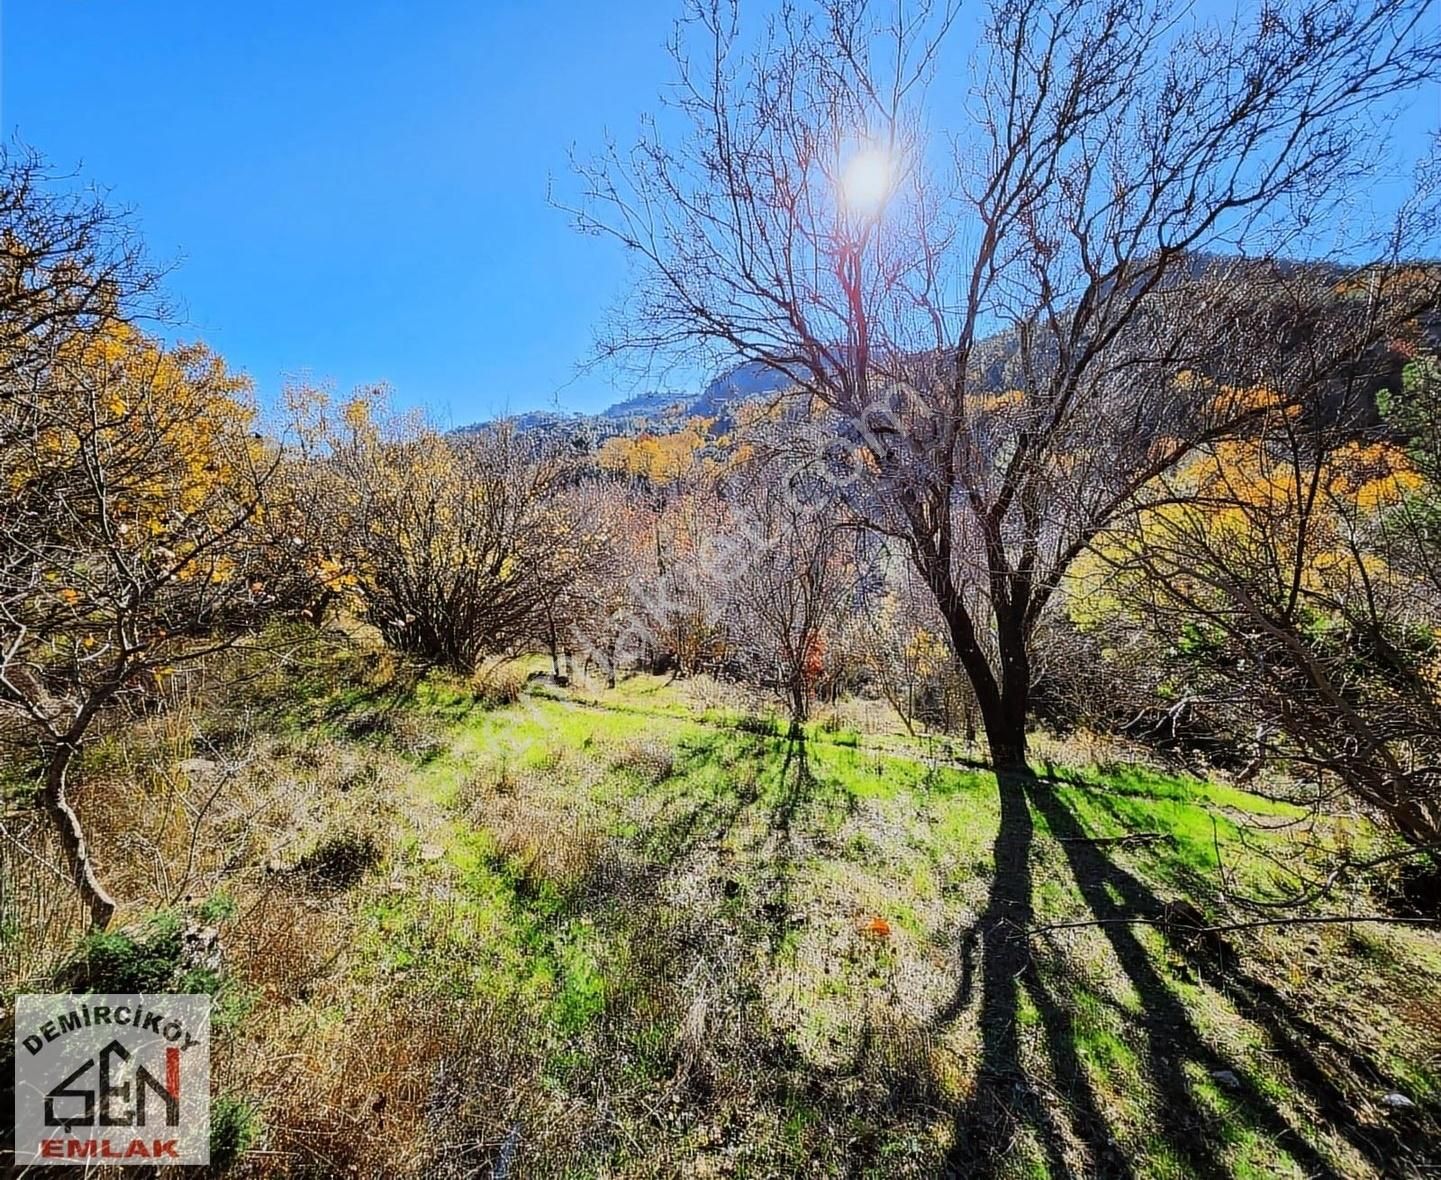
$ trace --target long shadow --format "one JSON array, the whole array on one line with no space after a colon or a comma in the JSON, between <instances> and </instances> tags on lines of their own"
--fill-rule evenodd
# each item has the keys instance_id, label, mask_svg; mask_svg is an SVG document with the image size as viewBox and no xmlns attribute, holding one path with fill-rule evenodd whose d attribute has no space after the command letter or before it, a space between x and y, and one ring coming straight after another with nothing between
<instances>
[{"instance_id":1,"label":"long shadow","mask_svg":"<svg viewBox=\"0 0 1441 1180\"><path fill-rule=\"evenodd\" d=\"M1235 1078L1238 1110L1254 1129L1281 1144L1309 1176L1340 1176L1337 1168L1307 1141L1241 1071L1205 1043L1187 1009L1161 975L1129 919L1155 917L1164 913L1160 900L1133 875L1113 862L1087 835L1075 814L1049 786L1032 779L1026 786L1026 795L1061 846L1080 892L1111 945L1113 953L1140 998L1144 1012L1142 1028L1146 1041L1145 1060L1161 1103L1156 1122L1169 1147L1194 1175L1220 1178L1229 1175L1223 1161L1223 1143L1213 1118L1198 1102L1186 1077L1185 1064L1191 1062L1210 1074L1228 1070Z\"/></svg>"},{"instance_id":2,"label":"long shadow","mask_svg":"<svg viewBox=\"0 0 1441 1180\"><path fill-rule=\"evenodd\" d=\"M1034 909L1030 859L1034 831L1024 775L998 778L1001 812L994 852L995 872L986 909L962 938L962 976L956 996L938 1018L939 1025L947 1025L974 1000L976 950L979 945L981 964L980 1024L983 1052L972 1097L958 1114L953 1145L943 1168L947 1177L987 1177L997 1174L1026 1125L1036 1130L1052 1176L1071 1176L1064 1132L1053 1113L1028 1078L1021 1063L1018 1021L1022 989L1040 1014L1057 1091L1070 1104L1073 1134L1085 1146L1091 1159L1085 1175L1130 1178L1130 1166L1110 1150L1106 1124L1075 1047L1075 1032L1068 1014L1049 992L1031 955L1029 941Z\"/></svg>"},{"instance_id":3,"label":"long shadow","mask_svg":"<svg viewBox=\"0 0 1441 1180\"><path fill-rule=\"evenodd\" d=\"M681 795L672 800L677 806L653 817L640 843L646 852L661 864L681 863L702 846L723 841L745 810L755 799L751 792L726 789L706 795ZM674 779L682 779L694 764L700 764L716 756L725 744L717 735L683 747L681 756L672 770L650 786L655 789Z\"/></svg>"},{"instance_id":4,"label":"long shadow","mask_svg":"<svg viewBox=\"0 0 1441 1180\"><path fill-rule=\"evenodd\" d=\"M788 734L777 784L777 801L770 811L769 829L773 847L767 861L769 871L762 885L768 896L761 909L767 925L770 953L773 960L778 955L790 929L792 912L791 899L795 862L793 825L800 810L811 796L815 781L810 769L804 732L797 726L792 726Z\"/></svg>"},{"instance_id":5,"label":"long shadow","mask_svg":"<svg viewBox=\"0 0 1441 1180\"><path fill-rule=\"evenodd\" d=\"M1135 919L1155 921L1172 951L1232 1003L1242 1017L1265 1032L1289 1068L1292 1079L1333 1130L1384 1171L1423 1163L1421 1149L1390 1127L1364 1126L1355 1117L1355 1105L1314 1054L1322 1046L1353 1076L1396 1087L1373 1062L1294 1010L1275 988L1238 967L1230 949L1194 937L1195 930L1162 921L1167 911L1152 891L1090 840L1079 818L1049 784L1029 774L1000 780L1001 817L994 850L995 874L985 910L962 938L960 983L952 1003L936 1017L942 1029L979 998L981 1057L973 1094L958 1115L944 1174L955 1178L995 1176L1023 1133L1035 1136L1052 1176L1132 1177L1135 1173L1114 1142L1076 1047L1076 1031L1066 1006L1054 995L1030 950L1034 910L1031 865L1035 817L1041 818L1061 848L1072 876L1121 969L1141 999L1142 1059L1158 1105L1150 1121L1169 1154L1192 1176L1223 1180L1231 1174L1226 1162L1227 1125L1240 1123L1282 1147L1308 1177L1339 1177L1339 1167L1312 1144L1241 1069L1210 1046L1138 934ZM1052 1084L1062 1102L1048 1104L1024 1066L1018 1018L1024 1000L1039 1013ZM1188 1068L1235 1082L1224 1120L1195 1093ZM1421 1110L1413 1121L1418 1132L1430 1113Z\"/></svg>"},{"instance_id":6,"label":"long shadow","mask_svg":"<svg viewBox=\"0 0 1441 1180\"><path fill-rule=\"evenodd\" d=\"M1383 1171L1406 1163L1417 1169L1437 1169L1441 1147L1434 1103L1422 1103L1406 1120L1406 1135L1391 1125L1364 1125L1355 1118L1358 1101L1336 1082L1337 1073L1369 1084L1377 1093L1403 1090L1400 1080L1387 1073L1375 1061L1301 1013L1273 985L1240 968L1238 953L1227 943L1212 934L1206 940L1170 937L1171 949L1194 969L1198 976L1226 997L1242 1017L1262 1028L1290 1070L1293 1080L1305 1091L1326 1122ZM1341 1065L1338 1071L1328 1071L1317 1057L1320 1048Z\"/></svg>"}]
</instances>

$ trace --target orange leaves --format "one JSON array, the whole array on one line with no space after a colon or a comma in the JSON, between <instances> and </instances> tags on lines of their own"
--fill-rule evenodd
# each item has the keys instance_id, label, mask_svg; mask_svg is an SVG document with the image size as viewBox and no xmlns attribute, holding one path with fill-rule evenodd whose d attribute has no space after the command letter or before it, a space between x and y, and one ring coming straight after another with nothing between
<instances>
[{"instance_id":1,"label":"orange leaves","mask_svg":"<svg viewBox=\"0 0 1441 1180\"><path fill-rule=\"evenodd\" d=\"M1377 580L1393 572L1386 542L1388 516L1426 486L1405 449L1391 442L1354 440L1341 443L1291 428L1267 431L1264 421L1253 435L1230 438L1202 450L1150 489L1155 500L1097 540L1069 574L1068 608L1076 624L1086 628L1132 603L1173 594L1205 609L1229 610L1226 588L1245 582L1253 598L1274 595L1277 601L1294 603L1300 594L1318 610L1348 599L1358 580Z\"/></svg>"},{"instance_id":2,"label":"orange leaves","mask_svg":"<svg viewBox=\"0 0 1441 1180\"><path fill-rule=\"evenodd\" d=\"M892 928L889 922L883 917L877 915L862 919L858 924L858 932L864 936L879 941L889 940L892 936Z\"/></svg>"},{"instance_id":3,"label":"orange leaves","mask_svg":"<svg viewBox=\"0 0 1441 1180\"><path fill-rule=\"evenodd\" d=\"M1026 400L1026 394L1021 389L1010 389L994 395L978 395L974 398L972 408L979 413L998 413L1023 406Z\"/></svg>"},{"instance_id":4,"label":"orange leaves","mask_svg":"<svg viewBox=\"0 0 1441 1180\"><path fill-rule=\"evenodd\" d=\"M249 402L250 383L202 345L164 346L129 327L116 326L67 342L56 358L57 373L39 406L41 423L24 455L15 454L7 482L20 494L27 485L49 486L65 472L81 476L89 464L102 463L106 470L107 514L118 525L113 537L135 554L208 509L223 486L230 490L248 469L254 411Z\"/></svg>"},{"instance_id":5,"label":"orange leaves","mask_svg":"<svg viewBox=\"0 0 1441 1180\"><path fill-rule=\"evenodd\" d=\"M1221 385L1216 389L1211 406L1214 417L1219 421L1227 421L1267 411L1290 412L1285 399L1275 390L1266 386L1241 386Z\"/></svg>"},{"instance_id":6,"label":"orange leaves","mask_svg":"<svg viewBox=\"0 0 1441 1180\"><path fill-rule=\"evenodd\" d=\"M808 637L802 657L802 673L808 685L813 686L818 682L824 671L827 645L824 633L818 632Z\"/></svg>"},{"instance_id":7,"label":"orange leaves","mask_svg":"<svg viewBox=\"0 0 1441 1180\"><path fill-rule=\"evenodd\" d=\"M248 378L228 371L222 360L201 345L167 346L127 326L111 326L65 340L50 359L51 369L33 397L31 428L6 450L0 481L17 501L48 509L64 505L52 545L34 548L36 555L53 554L56 574L73 563L77 552L106 552L117 565L171 582L224 580L234 569L215 553L198 562L202 538L231 524L245 502L254 499L252 421ZM68 604L80 607L82 595L61 595Z\"/></svg>"}]
</instances>

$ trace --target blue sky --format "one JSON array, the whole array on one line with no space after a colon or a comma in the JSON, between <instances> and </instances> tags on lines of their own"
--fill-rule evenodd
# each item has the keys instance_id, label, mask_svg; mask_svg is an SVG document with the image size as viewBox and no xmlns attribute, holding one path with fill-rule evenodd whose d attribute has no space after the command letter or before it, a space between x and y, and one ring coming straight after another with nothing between
<instances>
[{"instance_id":1,"label":"blue sky","mask_svg":"<svg viewBox=\"0 0 1441 1180\"><path fill-rule=\"evenodd\" d=\"M65 168L76 168L134 209L155 254L181 262L170 284L188 316L181 335L204 338L273 394L285 373L308 371L342 387L386 379L405 402L424 402L454 423L550 403L596 409L631 391L592 375L565 387L588 349L593 327L622 289L624 265L613 248L579 236L547 201L548 178L567 179L569 147L594 148L608 131L629 139L669 73L664 44L678 7L672 0L606 3L325 0L204 3L151 0L3 0L3 74L0 78L0 118L5 129Z\"/></svg>"},{"instance_id":2,"label":"blue sky","mask_svg":"<svg viewBox=\"0 0 1441 1180\"><path fill-rule=\"evenodd\" d=\"M180 263L170 285L187 315L179 335L205 339L273 396L285 375L306 373L344 390L362 382L389 381L402 402L427 404L441 421L459 424L498 413L554 405L593 411L636 390L601 373L575 377L597 323L623 290L625 266L613 245L577 235L547 200L548 181L569 182L569 148L595 149L608 133L627 141L671 74L665 44L681 0L478 0L304 0L216 3L181 0L0 0L0 125L65 169L76 168L135 210L156 255ZM1436 89L1405 114L1398 132L1419 138L1441 118Z\"/></svg>"}]
</instances>

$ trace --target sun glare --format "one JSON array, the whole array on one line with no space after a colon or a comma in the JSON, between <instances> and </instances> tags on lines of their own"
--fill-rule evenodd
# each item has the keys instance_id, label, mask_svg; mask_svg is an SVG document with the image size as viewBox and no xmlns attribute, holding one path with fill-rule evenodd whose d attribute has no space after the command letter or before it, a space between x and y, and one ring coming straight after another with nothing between
<instances>
[{"instance_id":1,"label":"sun glare","mask_svg":"<svg viewBox=\"0 0 1441 1180\"><path fill-rule=\"evenodd\" d=\"M841 179L841 193L846 206L850 211L864 215L872 215L879 211L891 194L895 180L893 162L888 152L877 148L866 148L856 153L845 166Z\"/></svg>"}]
</instances>

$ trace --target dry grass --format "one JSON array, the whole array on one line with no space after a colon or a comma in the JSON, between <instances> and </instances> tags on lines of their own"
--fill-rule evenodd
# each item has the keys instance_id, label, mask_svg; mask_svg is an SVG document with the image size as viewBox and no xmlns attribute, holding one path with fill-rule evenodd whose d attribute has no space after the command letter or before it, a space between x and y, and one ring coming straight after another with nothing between
<instances>
[{"instance_id":1,"label":"dry grass","mask_svg":"<svg viewBox=\"0 0 1441 1180\"><path fill-rule=\"evenodd\" d=\"M86 928L86 914L64 871L59 844L47 821L35 811L17 810L0 818L0 915L0 990L7 997L17 991L44 990L46 982L60 967Z\"/></svg>"},{"instance_id":2,"label":"dry grass","mask_svg":"<svg viewBox=\"0 0 1441 1180\"><path fill-rule=\"evenodd\" d=\"M656 786L672 775L675 770L675 756L673 748L667 743L654 739L638 739L623 743L609 759L611 768L638 775L647 785Z\"/></svg>"},{"instance_id":3,"label":"dry grass","mask_svg":"<svg viewBox=\"0 0 1441 1180\"><path fill-rule=\"evenodd\" d=\"M532 805L522 796L499 797L492 805L474 813L493 838L497 856L505 863L521 896L537 897L547 885L568 898L583 890L597 874L606 842L600 834L560 808L548 809Z\"/></svg>"},{"instance_id":4,"label":"dry grass","mask_svg":"<svg viewBox=\"0 0 1441 1180\"><path fill-rule=\"evenodd\" d=\"M219 921L227 971L215 1082L258 1108L264 1134L233 1171L246 1176L920 1177L937 1175L983 1089L985 940L969 939L991 895L999 803L993 785L924 744L847 744L863 719L843 707L815 741L805 782L774 732L740 733L729 718L689 720L678 701L705 698L638 682L615 710L524 698L498 712L475 686L424 680L383 657L360 653L305 676L266 676L234 701L139 718L87 758L80 799L107 877L127 901L122 925L165 906L191 910L223 892L232 913ZM1153 971L1212 1051L1267 1087L1266 1099L1346 1174L1381 1174L1329 1121L1281 1038L1315 1021L1420 1095L1441 1066L1441 1030L1428 989L1441 975L1441 950L1418 930L1352 940L1343 929L1247 939L1223 979L1195 952L1144 929L1123 959L1117 930L1094 928L1040 939L1013 1018L1025 1086L1010 1135L1002 1175L1044 1175L1050 1167L1034 1126L1056 1126L1054 1151L1075 1176L1104 1173L1106 1159L1077 1118L1078 1082L1057 1051L1062 1028L1133 1175L1186 1175L1166 1154L1165 1096L1149 1056L1169 1033L1145 1022L1135 980ZM1169 823L1181 843L1117 853L1127 870L1176 891L1209 843L1213 810L1167 782L1131 776L1104 792L1054 787L1086 824ZM1291 1164L1285 1145L1256 1132L1201 1073L1193 1082L1226 1174L1266 1176ZM1028 861L1037 920L1086 914L1064 843L1038 821ZM29 933L32 978L74 941L61 909L40 904L39 886L5 884ZM1315 1056L1378 1134L1390 1125L1339 1048ZM1044 757L1121 759L1116 747L1041 748ZM5 883L32 871L7 852ZM1050 995L1062 1017L1032 1001Z\"/></svg>"}]
</instances>

